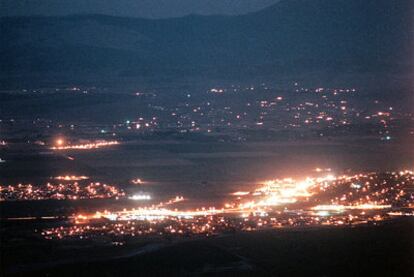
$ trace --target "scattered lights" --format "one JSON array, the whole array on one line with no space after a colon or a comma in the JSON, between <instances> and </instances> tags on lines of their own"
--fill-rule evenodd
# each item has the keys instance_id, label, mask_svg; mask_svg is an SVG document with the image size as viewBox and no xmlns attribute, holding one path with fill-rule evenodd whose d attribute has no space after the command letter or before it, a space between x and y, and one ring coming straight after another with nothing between
<instances>
[{"instance_id":1,"label":"scattered lights","mask_svg":"<svg viewBox=\"0 0 414 277\"><path fill-rule=\"evenodd\" d=\"M312 210L323 211L335 211L354 210L361 210L380 209L384 209L391 208L391 205L382 205L370 204L365 204L351 206L339 205L319 205L312 208Z\"/></svg>"},{"instance_id":2,"label":"scattered lights","mask_svg":"<svg viewBox=\"0 0 414 277\"><path fill-rule=\"evenodd\" d=\"M102 199L113 198L117 199L126 195L122 190L110 185L98 183L92 183L85 185L81 185L75 181L74 183L56 184L48 183L44 185L20 184L13 186L0 186L0 201L22 201L45 200L69 200L92 199ZM72 176L68 176L69 180L63 179L65 181L73 181L70 180Z\"/></svg>"},{"instance_id":3,"label":"scattered lights","mask_svg":"<svg viewBox=\"0 0 414 277\"><path fill-rule=\"evenodd\" d=\"M408 212L403 212L399 211L401 212L389 212L388 215L393 216L414 216L414 211Z\"/></svg>"},{"instance_id":4,"label":"scattered lights","mask_svg":"<svg viewBox=\"0 0 414 277\"><path fill-rule=\"evenodd\" d=\"M183 197L178 196L165 202L145 207L115 211L104 211L89 215L82 214L73 217L73 225L53 228L44 230L42 234L46 239L60 239L70 237L78 237L87 238L106 235L116 236L175 235L203 235L208 236L232 230L251 231L266 228L275 228L305 226L348 226L383 221L396 216L413 216L414 194L412 190L414 186L414 175L411 170L387 173L374 173L336 176L330 175L315 178L309 177L303 180L297 180L290 178L272 180L264 182L251 191L239 191L231 194L238 198L225 204L222 208L208 207L186 210L177 209L168 206L183 201ZM129 197L135 200L150 200L148 195L139 194ZM356 187L352 184L365 184Z\"/></svg>"}]
</instances>

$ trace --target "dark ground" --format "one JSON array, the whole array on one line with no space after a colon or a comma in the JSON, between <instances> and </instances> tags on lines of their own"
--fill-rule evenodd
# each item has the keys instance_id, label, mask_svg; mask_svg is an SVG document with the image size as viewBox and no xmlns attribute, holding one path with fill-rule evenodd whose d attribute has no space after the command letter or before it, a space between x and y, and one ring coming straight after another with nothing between
<instances>
[{"instance_id":1,"label":"dark ground","mask_svg":"<svg viewBox=\"0 0 414 277\"><path fill-rule=\"evenodd\" d=\"M321 228L309 229L273 230L250 233L240 233L219 237L191 241L180 243L171 243L164 247L142 254L115 260L65 265L59 267L21 273L9 276L170 276L307 276L414 276L414 219L407 218L385 223L380 226L361 226L353 228Z\"/></svg>"}]
</instances>

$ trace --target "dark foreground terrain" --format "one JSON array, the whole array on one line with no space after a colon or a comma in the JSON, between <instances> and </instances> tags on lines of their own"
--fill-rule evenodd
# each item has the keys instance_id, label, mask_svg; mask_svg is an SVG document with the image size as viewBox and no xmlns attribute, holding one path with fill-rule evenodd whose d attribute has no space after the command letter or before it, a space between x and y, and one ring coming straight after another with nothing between
<instances>
[{"instance_id":1,"label":"dark foreground terrain","mask_svg":"<svg viewBox=\"0 0 414 277\"><path fill-rule=\"evenodd\" d=\"M391 222L384 223L380 226L362 226L358 227L276 230L248 233L238 233L219 237L188 241L180 243L170 242L144 247L145 251L137 251L135 255L130 255L123 258L101 261L68 264L31 271L24 270L13 274L2 272L8 276L179 276L200 276L321 276L414 276L414 221L411 217ZM91 256L98 255L92 251Z\"/></svg>"}]
</instances>

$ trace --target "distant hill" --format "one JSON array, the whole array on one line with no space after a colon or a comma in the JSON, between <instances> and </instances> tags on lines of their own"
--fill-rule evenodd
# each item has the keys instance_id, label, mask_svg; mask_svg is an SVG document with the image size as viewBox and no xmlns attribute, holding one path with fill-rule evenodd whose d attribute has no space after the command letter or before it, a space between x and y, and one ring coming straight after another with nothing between
<instances>
[{"instance_id":1,"label":"distant hill","mask_svg":"<svg viewBox=\"0 0 414 277\"><path fill-rule=\"evenodd\" d=\"M0 19L1 41L0 49L1 79L3 86L12 86L21 83L82 81L91 80L98 82L110 79L137 79L144 80L198 78L244 80L248 78L281 78L300 76L305 79L318 78L339 82L354 78L375 78L405 82L411 75L413 68L414 30L413 26L414 0L283 0L261 11L239 16L202 16L194 15L178 18L153 20L96 15L79 15L60 17L4 17ZM378 81L370 79L371 84Z\"/></svg>"}]
</instances>

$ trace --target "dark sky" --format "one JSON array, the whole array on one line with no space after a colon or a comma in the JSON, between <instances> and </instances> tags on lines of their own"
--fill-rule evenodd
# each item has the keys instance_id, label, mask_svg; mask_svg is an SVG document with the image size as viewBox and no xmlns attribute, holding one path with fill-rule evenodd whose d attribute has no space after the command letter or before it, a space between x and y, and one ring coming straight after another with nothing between
<instances>
[{"instance_id":1,"label":"dark sky","mask_svg":"<svg viewBox=\"0 0 414 277\"><path fill-rule=\"evenodd\" d=\"M154 18L183 16L189 14L241 14L261 9L278 1L279 0L0 0L0 16L29 15L62 15L73 14L96 13L125 16Z\"/></svg>"}]
</instances>

